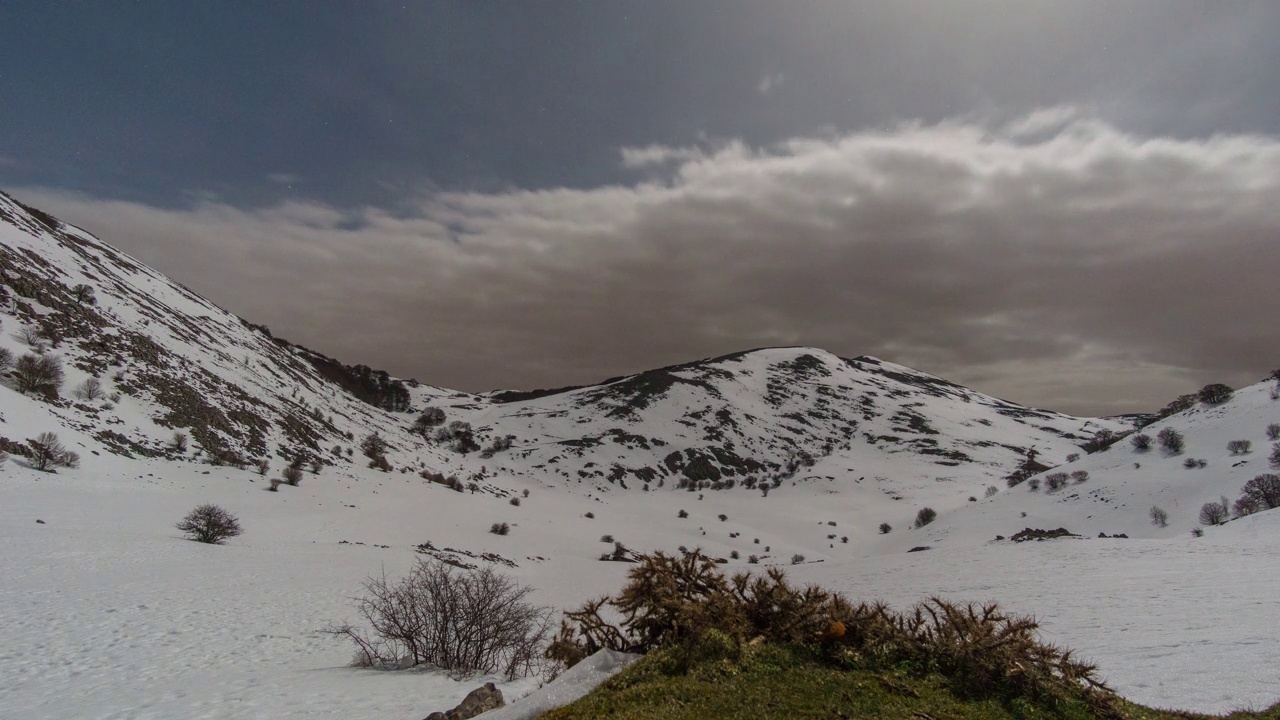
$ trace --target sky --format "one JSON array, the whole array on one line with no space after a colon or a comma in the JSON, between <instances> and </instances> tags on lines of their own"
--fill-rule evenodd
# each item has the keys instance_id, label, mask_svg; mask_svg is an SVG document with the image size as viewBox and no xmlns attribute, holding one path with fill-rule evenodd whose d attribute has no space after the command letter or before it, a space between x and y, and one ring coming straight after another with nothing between
<instances>
[{"instance_id":1,"label":"sky","mask_svg":"<svg viewBox=\"0 0 1280 720\"><path fill-rule=\"evenodd\" d=\"M1280 249L1280 6L1273 2L1012 0L854 2L830 0L334 2L14 2L0 5L0 189L83 227L226 308L316 351L436 385L471 391L564 386L754 347L798 344L900 362L1020 403L1085 414L1150 411L1209 382L1252 383L1280 365L1276 312Z\"/></svg>"}]
</instances>

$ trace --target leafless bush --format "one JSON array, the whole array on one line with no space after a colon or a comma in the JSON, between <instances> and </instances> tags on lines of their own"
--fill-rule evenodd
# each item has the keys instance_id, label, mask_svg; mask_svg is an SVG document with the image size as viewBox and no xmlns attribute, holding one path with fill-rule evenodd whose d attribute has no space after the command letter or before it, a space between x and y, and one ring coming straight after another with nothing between
<instances>
[{"instance_id":1,"label":"leafless bush","mask_svg":"<svg viewBox=\"0 0 1280 720\"><path fill-rule=\"evenodd\" d=\"M49 471L53 466L63 465L66 451L55 433L49 432L43 432L34 439L29 439L27 443L31 449L30 459L35 469L42 471Z\"/></svg>"},{"instance_id":2,"label":"leafless bush","mask_svg":"<svg viewBox=\"0 0 1280 720\"><path fill-rule=\"evenodd\" d=\"M928 507L924 507L919 510L916 517L914 527L918 528L923 527L931 523L936 519L937 515L936 511Z\"/></svg>"},{"instance_id":3,"label":"leafless bush","mask_svg":"<svg viewBox=\"0 0 1280 720\"><path fill-rule=\"evenodd\" d=\"M1249 496L1241 496L1232 506L1232 515L1237 518L1248 516L1263 509L1256 498Z\"/></svg>"},{"instance_id":4,"label":"leafless bush","mask_svg":"<svg viewBox=\"0 0 1280 720\"><path fill-rule=\"evenodd\" d=\"M1256 504L1259 510L1270 509L1280 507L1280 475L1265 473L1257 476L1246 483L1242 489L1243 496L1252 499Z\"/></svg>"},{"instance_id":5,"label":"leafless bush","mask_svg":"<svg viewBox=\"0 0 1280 720\"><path fill-rule=\"evenodd\" d=\"M285 484L284 480L280 478L274 478L269 481L269 485L267 490L273 492L278 492L280 485Z\"/></svg>"},{"instance_id":6,"label":"leafless bush","mask_svg":"<svg viewBox=\"0 0 1280 720\"><path fill-rule=\"evenodd\" d=\"M1185 446L1185 440L1182 434L1170 427L1165 427L1157 435L1157 440L1160 446L1170 454L1175 455L1181 453Z\"/></svg>"},{"instance_id":7,"label":"leafless bush","mask_svg":"<svg viewBox=\"0 0 1280 720\"><path fill-rule=\"evenodd\" d=\"M257 473L261 476L265 476L268 472L270 468L270 461L266 458L260 458L254 462Z\"/></svg>"},{"instance_id":8,"label":"leafless bush","mask_svg":"<svg viewBox=\"0 0 1280 720\"><path fill-rule=\"evenodd\" d=\"M1163 528L1168 526L1168 515L1166 511L1156 506L1152 506L1149 511L1149 516L1153 525Z\"/></svg>"},{"instance_id":9,"label":"leafless bush","mask_svg":"<svg viewBox=\"0 0 1280 720\"><path fill-rule=\"evenodd\" d=\"M1246 454L1251 451L1251 441L1247 440L1233 440L1228 442L1227 447L1228 451L1233 455Z\"/></svg>"},{"instance_id":10,"label":"leafless bush","mask_svg":"<svg viewBox=\"0 0 1280 720\"><path fill-rule=\"evenodd\" d=\"M509 501L510 505L518 507L521 505L521 499L517 497L512 497Z\"/></svg>"},{"instance_id":11,"label":"leafless bush","mask_svg":"<svg viewBox=\"0 0 1280 720\"><path fill-rule=\"evenodd\" d=\"M303 476L303 472L300 466L294 465L288 465L281 473L285 482L291 486L298 486Z\"/></svg>"},{"instance_id":12,"label":"leafless bush","mask_svg":"<svg viewBox=\"0 0 1280 720\"><path fill-rule=\"evenodd\" d=\"M35 348L43 344L43 339L38 328L31 326L24 326L19 329L16 335L19 340L30 347Z\"/></svg>"},{"instance_id":13,"label":"leafless bush","mask_svg":"<svg viewBox=\"0 0 1280 720\"><path fill-rule=\"evenodd\" d=\"M988 486L984 493L984 497L987 498L993 497L994 495L998 494L999 490L996 486Z\"/></svg>"},{"instance_id":14,"label":"leafless bush","mask_svg":"<svg viewBox=\"0 0 1280 720\"><path fill-rule=\"evenodd\" d=\"M1225 522L1230 518L1229 510L1224 497L1222 502L1212 502L1204 504L1200 510L1199 515L1199 520L1202 525L1217 525Z\"/></svg>"},{"instance_id":15,"label":"leafless bush","mask_svg":"<svg viewBox=\"0 0 1280 720\"><path fill-rule=\"evenodd\" d=\"M1026 482L1029 490L1029 491L1034 492L1039 491L1041 486L1041 482L1040 478L1032 478Z\"/></svg>"},{"instance_id":16,"label":"leafless bush","mask_svg":"<svg viewBox=\"0 0 1280 720\"><path fill-rule=\"evenodd\" d=\"M493 534L506 536L510 530L510 524L503 522L499 523L493 523L490 528L489 532Z\"/></svg>"},{"instance_id":17,"label":"leafless bush","mask_svg":"<svg viewBox=\"0 0 1280 720\"><path fill-rule=\"evenodd\" d=\"M378 665L417 665L428 663L447 670L453 677L500 672L510 677L537 673L543 668L543 648L550 634L552 609L533 605L527 599L533 589L517 584L514 580L487 567L473 570L458 568L433 558L420 558L407 576L395 582L384 575L364 581L364 596L356 599L356 608L366 628L346 624L327 627L323 632L351 640L360 652Z\"/></svg>"},{"instance_id":18,"label":"leafless bush","mask_svg":"<svg viewBox=\"0 0 1280 720\"><path fill-rule=\"evenodd\" d=\"M12 373L18 392L39 394L49 398L57 398L64 375L60 358L50 355L39 355L28 353L20 357L13 366Z\"/></svg>"},{"instance_id":19,"label":"leafless bush","mask_svg":"<svg viewBox=\"0 0 1280 720\"><path fill-rule=\"evenodd\" d=\"M881 523L878 527L880 534L887 534L891 532L892 528L889 523Z\"/></svg>"},{"instance_id":20,"label":"leafless bush","mask_svg":"<svg viewBox=\"0 0 1280 720\"><path fill-rule=\"evenodd\" d=\"M105 394L101 381L93 377L89 377L74 390L73 394L76 398L89 401L94 401L102 398Z\"/></svg>"},{"instance_id":21,"label":"leafless bush","mask_svg":"<svg viewBox=\"0 0 1280 720\"><path fill-rule=\"evenodd\" d=\"M12 367L13 361L13 354L9 349L0 347L0 373L5 373Z\"/></svg>"},{"instance_id":22,"label":"leafless bush","mask_svg":"<svg viewBox=\"0 0 1280 720\"><path fill-rule=\"evenodd\" d=\"M1144 452L1150 449L1151 445L1151 437L1144 433L1139 433L1131 436L1130 441L1131 445L1135 451Z\"/></svg>"},{"instance_id":23,"label":"leafless bush","mask_svg":"<svg viewBox=\"0 0 1280 720\"><path fill-rule=\"evenodd\" d=\"M1049 474L1044 477L1046 492L1053 493L1061 489L1067 485L1070 477L1067 472L1057 472Z\"/></svg>"},{"instance_id":24,"label":"leafless bush","mask_svg":"<svg viewBox=\"0 0 1280 720\"><path fill-rule=\"evenodd\" d=\"M236 517L221 507L211 504L204 504L195 508L176 525L177 529L186 534L189 538L198 542L210 544L220 544L224 539L242 534L242 530Z\"/></svg>"},{"instance_id":25,"label":"leafless bush","mask_svg":"<svg viewBox=\"0 0 1280 720\"><path fill-rule=\"evenodd\" d=\"M1080 453L1071 453L1066 456L1066 463L1074 463L1080 459Z\"/></svg>"},{"instance_id":26,"label":"leafless bush","mask_svg":"<svg viewBox=\"0 0 1280 720\"><path fill-rule=\"evenodd\" d=\"M1272 451L1269 458L1269 463L1272 468L1280 470L1280 443L1273 444Z\"/></svg>"},{"instance_id":27,"label":"leafless bush","mask_svg":"<svg viewBox=\"0 0 1280 720\"><path fill-rule=\"evenodd\" d=\"M791 564L795 565L804 563L806 559L804 555L796 553L791 558Z\"/></svg>"},{"instance_id":28,"label":"leafless bush","mask_svg":"<svg viewBox=\"0 0 1280 720\"><path fill-rule=\"evenodd\" d=\"M1273 441L1280 440L1280 423L1270 423L1266 428L1266 435L1267 439Z\"/></svg>"},{"instance_id":29,"label":"leafless bush","mask_svg":"<svg viewBox=\"0 0 1280 720\"><path fill-rule=\"evenodd\" d=\"M678 511L677 517L683 519L688 518L688 512L682 509Z\"/></svg>"},{"instance_id":30,"label":"leafless bush","mask_svg":"<svg viewBox=\"0 0 1280 720\"><path fill-rule=\"evenodd\" d=\"M1204 533L1202 528L1196 527L1191 530L1192 537L1203 537Z\"/></svg>"},{"instance_id":31,"label":"leafless bush","mask_svg":"<svg viewBox=\"0 0 1280 720\"><path fill-rule=\"evenodd\" d=\"M1079 470L1071 472L1071 478L1077 483L1083 483L1089 480L1090 476L1087 471Z\"/></svg>"},{"instance_id":32,"label":"leafless bush","mask_svg":"<svg viewBox=\"0 0 1280 720\"><path fill-rule=\"evenodd\" d=\"M185 453L188 448L188 438L187 434L179 431L175 431L169 445L170 449L177 453Z\"/></svg>"}]
</instances>

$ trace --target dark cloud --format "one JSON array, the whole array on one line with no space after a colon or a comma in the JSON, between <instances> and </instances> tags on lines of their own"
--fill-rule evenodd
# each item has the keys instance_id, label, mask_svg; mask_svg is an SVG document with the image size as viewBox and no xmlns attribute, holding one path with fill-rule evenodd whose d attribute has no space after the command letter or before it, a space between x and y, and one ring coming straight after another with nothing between
<instances>
[{"instance_id":1,"label":"dark cloud","mask_svg":"<svg viewBox=\"0 0 1280 720\"><path fill-rule=\"evenodd\" d=\"M761 148L734 141L700 147L651 146L623 150L619 163L644 176L634 182L593 188L423 193L393 212L375 207L347 211L312 201L245 210L209 198L179 210L28 188L18 196L88 228L222 305L291 339L352 362L363 362L436 384L471 390L576 384L653 366L764 345L805 344L847 355L874 353L1022 402L1072 411L1100 413L1150 409L1205 382L1251 383L1280 362L1280 336L1274 329L1275 275L1280 266L1280 141L1263 136L1225 135L1187 139L1131 134L1068 107L1054 107L996 124L961 120L792 140Z\"/></svg>"}]
</instances>

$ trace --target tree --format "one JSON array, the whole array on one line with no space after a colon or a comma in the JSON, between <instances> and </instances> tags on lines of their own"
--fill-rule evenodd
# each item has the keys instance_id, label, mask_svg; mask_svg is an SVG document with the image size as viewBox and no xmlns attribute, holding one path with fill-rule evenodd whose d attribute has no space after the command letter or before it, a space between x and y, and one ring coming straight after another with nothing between
<instances>
[{"instance_id":1,"label":"tree","mask_svg":"<svg viewBox=\"0 0 1280 720\"><path fill-rule=\"evenodd\" d=\"M385 457L385 453L389 447L387 441L376 431L362 439L360 446L362 453L371 460L369 466L386 470L389 466Z\"/></svg>"},{"instance_id":2,"label":"tree","mask_svg":"<svg viewBox=\"0 0 1280 720\"><path fill-rule=\"evenodd\" d=\"M1242 489L1243 496L1250 499L1253 504L1259 509L1271 509L1280 507L1280 475L1269 473L1259 475L1246 483Z\"/></svg>"},{"instance_id":3,"label":"tree","mask_svg":"<svg viewBox=\"0 0 1280 720\"><path fill-rule=\"evenodd\" d=\"M879 532L882 534L887 534L891 532L892 528L890 524L886 523L881 523L879 526Z\"/></svg>"},{"instance_id":4,"label":"tree","mask_svg":"<svg viewBox=\"0 0 1280 720\"><path fill-rule=\"evenodd\" d=\"M439 429L434 437L437 442L448 443L451 449L462 454L466 454L474 450L478 450L480 446L475 441L472 427L469 422L454 420L445 427Z\"/></svg>"},{"instance_id":5,"label":"tree","mask_svg":"<svg viewBox=\"0 0 1280 720\"><path fill-rule=\"evenodd\" d=\"M1149 516L1153 525L1163 528L1167 526L1168 522L1168 515L1166 511L1156 506L1152 506L1149 511Z\"/></svg>"},{"instance_id":6,"label":"tree","mask_svg":"<svg viewBox=\"0 0 1280 720\"><path fill-rule=\"evenodd\" d=\"M1232 515L1237 518L1248 516L1263 509L1257 499L1251 496L1246 495L1238 498L1232 506Z\"/></svg>"},{"instance_id":7,"label":"tree","mask_svg":"<svg viewBox=\"0 0 1280 720\"><path fill-rule=\"evenodd\" d=\"M371 631L348 624L328 627L324 632L353 641L361 654L375 664L392 665L405 660L413 665L430 664L445 669L456 678L468 675L501 673L511 677L539 672L542 666L544 645L549 637L553 615L551 608L534 605L528 599L533 590L486 566L478 569L459 568L434 558L419 558L407 576L395 582L384 575L364 581L364 596L356 599L356 610Z\"/></svg>"},{"instance_id":8,"label":"tree","mask_svg":"<svg viewBox=\"0 0 1280 720\"><path fill-rule=\"evenodd\" d=\"M97 400L101 398L105 395L101 381L93 377L89 377L72 392L79 399L91 401Z\"/></svg>"},{"instance_id":9,"label":"tree","mask_svg":"<svg viewBox=\"0 0 1280 720\"><path fill-rule=\"evenodd\" d=\"M1175 455L1181 453L1185 446L1185 440L1182 434L1170 427L1166 427L1157 434L1157 440L1161 447L1165 449L1169 454Z\"/></svg>"},{"instance_id":10,"label":"tree","mask_svg":"<svg viewBox=\"0 0 1280 720\"><path fill-rule=\"evenodd\" d=\"M914 527L918 528L923 527L931 523L935 520L937 515L936 511L928 507L924 507L919 510L916 517Z\"/></svg>"},{"instance_id":11,"label":"tree","mask_svg":"<svg viewBox=\"0 0 1280 720\"><path fill-rule=\"evenodd\" d=\"M1130 443L1135 451L1144 452L1150 449L1151 445L1151 436L1142 433L1131 436Z\"/></svg>"},{"instance_id":12,"label":"tree","mask_svg":"<svg viewBox=\"0 0 1280 720\"><path fill-rule=\"evenodd\" d=\"M92 305L96 304L96 300L94 288L86 284L77 284L72 289L72 294L76 301L83 304Z\"/></svg>"},{"instance_id":13,"label":"tree","mask_svg":"<svg viewBox=\"0 0 1280 720\"><path fill-rule=\"evenodd\" d=\"M54 356L28 353L20 357L14 365L12 373L18 392L38 394L50 399L57 399L64 376L60 359Z\"/></svg>"},{"instance_id":14,"label":"tree","mask_svg":"<svg viewBox=\"0 0 1280 720\"><path fill-rule=\"evenodd\" d=\"M413 427L414 432L425 436L430 429L442 425L446 418L444 411L437 407L427 407L418 417Z\"/></svg>"},{"instance_id":15,"label":"tree","mask_svg":"<svg viewBox=\"0 0 1280 720\"><path fill-rule=\"evenodd\" d=\"M48 471L54 466L63 464L66 451L56 435L51 432L43 432L34 439L26 441L31 448L31 459L35 469L42 471Z\"/></svg>"},{"instance_id":16,"label":"tree","mask_svg":"<svg viewBox=\"0 0 1280 720\"><path fill-rule=\"evenodd\" d=\"M1226 522L1229 517L1229 512L1228 507L1219 502L1211 502L1203 505L1199 513L1199 520L1202 525L1217 525Z\"/></svg>"},{"instance_id":17,"label":"tree","mask_svg":"<svg viewBox=\"0 0 1280 720\"><path fill-rule=\"evenodd\" d=\"M223 540L242 534L242 530L236 517L221 507L211 504L202 504L194 509L177 524L176 528L194 541L210 544L221 544Z\"/></svg>"},{"instance_id":18,"label":"tree","mask_svg":"<svg viewBox=\"0 0 1280 720\"><path fill-rule=\"evenodd\" d=\"M13 366L13 352L6 348L0 347L0 373L5 373Z\"/></svg>"},{"instance_id":19,"label":"tree","mask_svg":"<svg viewBox=\"0 0 1280 720\"><path fill-rule=\"evenodd\" d=\"M1269 459L1270 466L1275 469L1280 469L1280 442L1272 445L1273 447Z\"/></svg>"},{"instance_id":20,"label":"tree","mask_svg":"<svg viewBox=\"0 0 1280 720\"><path fill-rule=\"evenodd\" d=\"M1198 393L1198 398L1200 402L1211 405L1216 405L1229 401L1233 395L1234 390L1229 386L1219 383L1205 385Z\"/></svg>"},{"instance_id":21,"label":"tree","mask_svg":"<svg viewBox=\"0 0 1280 720\"><path fill-rule=\"evenodd\" d=\"M1227 447L1228 451L1233 455L1242 454L1248 454L1251 450L1251 441L1247 440L1233 440L1228 442Z\"/></svg>"}]
</instances>

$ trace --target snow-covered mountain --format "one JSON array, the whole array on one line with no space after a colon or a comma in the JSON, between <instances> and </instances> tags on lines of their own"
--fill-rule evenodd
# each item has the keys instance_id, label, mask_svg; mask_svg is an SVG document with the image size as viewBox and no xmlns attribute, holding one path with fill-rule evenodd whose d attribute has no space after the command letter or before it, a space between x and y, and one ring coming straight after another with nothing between
<instances>
[{"instance_id":1,"label":"snow-covered mountain","mask_svg":"<svg viewBox=\"0 0 1280 720\"><path fill-rule=\"evenodd\" d=\"M1271 510L1190 536L1202 503L1229 497L1269 466L1268 425L1280 421L1272 380L1238 390L1225 403L1193 404L1143 430L1152 435L1168 425L1186 436L1182 453L1135 452L1127 439L1091 455L1081 447L1100 432L1127 432L1133 419L1081 418L1019 406L874 357L845 359L814 348L767 348L665 368L567 390L468 394L395 378L297 347L218 307L86 232L0 194L0 348L15 357L58 357L66 376L56 397L19 391L12 371L0 378L0 446L15 456L0 468L0 618L10 642L0 649L0 707L22 717L162 717L208 715L220 717L415 717L454 704L470 688L439 678L346 669L350 649L315 634L316 628L343 618L362 579L382 569L395 575L422 551L466 563L497 562L559 608L617 588L628 564L599 561L620 543L636 551L701 547L736 570L785 564L802 578L865 596L908 602L930 593L963 592L963 599L999 599L1042 618L1053 637L1097 659L1123 692L1140 701L1210 711L1273 702L1267 661L1280 661L1280 639L1254 636L1276 609L1280 577L1251 578L1249 568L1276 561L1280 514ZM1144 613L1115 635L1101 613L1133 586L1161 596L1163 616L1216 618L1192 643ZM199 502L216 502L240 516L246 534L217 549L180 541L172 524ZM80 467L40 473L21 453L44 431L80 455ZM1027 528L1062 528L1082 537L1049 543L994 541ZM311 470L297 486L266 493L267 481L297 457ZM360 442L374 431L387 442L388 471L369 467ZM1050 494L1045 477L1063 471L1088 474ZM1217 676L1183 683L1208 652ZM1235 583L1231 593L1209 593L1214 573ZM924 506L938 511L933 524L911 527ZM1151 506L1167 511L1167 527L1151 525ZM1064 597L1102 597L1097 605L1053 602ZM1148 684L1152 672L1168 674L1169 686ZM1227 449L1232 440L1250 440L1250 452ZM175 431L190 436L189 448L175 446ZM270 464L266 479L253 466L259 458ZM510 525L507 536L489 532L496 522ZM1065 595L1046 576L1073 586Z\"/></svg>"}]
</instances>

